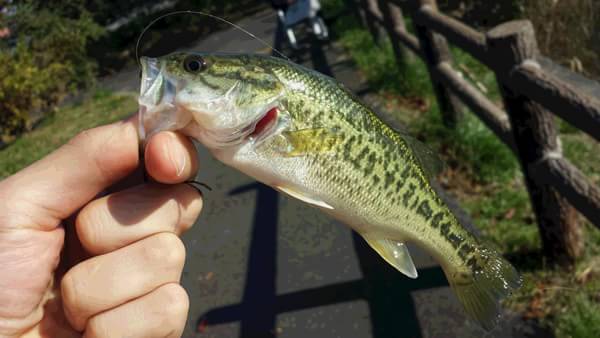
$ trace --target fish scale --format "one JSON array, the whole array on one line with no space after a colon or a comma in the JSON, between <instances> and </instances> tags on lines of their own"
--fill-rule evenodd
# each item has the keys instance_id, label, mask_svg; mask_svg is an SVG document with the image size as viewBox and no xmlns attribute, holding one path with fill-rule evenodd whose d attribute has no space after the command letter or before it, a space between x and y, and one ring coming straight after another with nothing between
<instances>
[{"instance_id":1,"label":"fish scale","mask_svg":"<svg viewBox=\"0 0 600 338\"><path fill-rule=\"evenodd\" d=\"M405 243L412 242L424 249L439 262L450 284L469 315L488 330L497 322L500 310L499 301L520 285L520 278L512 266L494 250L486 246L464 228L430 185L432 156L424 147L408 136L396 132L383 123L374 113L355 96L333 79L282 59L256 55L177 53L156 60L142 59L143 79L140 103L144 105L143 127L151 132L159 131L152 126L174 126L158 119L191 121L182 131L204 144L217 159L276 189L321 209L356 230L382 258L407 276L416 279L417 273ZM189 59L204 67L185 67ZM171 93L161 87L168 83L177 92Z\"/></svg>"}]
</instances>

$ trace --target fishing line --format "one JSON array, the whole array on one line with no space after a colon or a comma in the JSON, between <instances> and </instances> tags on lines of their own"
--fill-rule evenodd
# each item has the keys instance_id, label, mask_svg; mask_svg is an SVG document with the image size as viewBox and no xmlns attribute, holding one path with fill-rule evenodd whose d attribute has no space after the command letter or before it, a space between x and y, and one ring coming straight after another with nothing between
<instances>
[{"instance_id":1,"label":"fishing line","mask_svg":"<svg viewBox=\"0 0 600 338\"><path fill-rule=\"evenodd\" d=\"M135 52L135 56L139 65L140 63L139 50L139 46L142 38L148 29L158 21L162 19L173 15L184 14L193 14L200 15L214 19L227 24L236 29L243 32L252 38L259 42L264 46L268 47L282 57L289 61L291 61L287 56L275 48L270 44L244 28L238 25L220 17L207 13L199 11L183 10L181 11L176 11L164 14L158 17L153 20L143 29L138 38L136 43Z\"/></svg>"}]
</instances>

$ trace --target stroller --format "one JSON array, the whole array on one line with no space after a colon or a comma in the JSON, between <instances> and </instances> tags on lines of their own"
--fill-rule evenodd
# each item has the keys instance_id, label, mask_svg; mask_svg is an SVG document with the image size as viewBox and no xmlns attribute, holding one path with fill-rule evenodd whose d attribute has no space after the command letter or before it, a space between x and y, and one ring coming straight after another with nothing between
<instances>
[{"instance_id":1,"label":"stroller","mask_svg":"<svg viewBox=\"0 0 600 338\"><path fill-rule=\"evenodd\" d=\"M319 13L321 6L319 0L273 0L272 5L276 10L281 27L285 33L288 42L293 49L298 49L298 45L295 33L294 32L294 27L306 22L308 23L313 34L320 40L327 40L329 35L328 29Z\"/></svg>"}]
</instances>

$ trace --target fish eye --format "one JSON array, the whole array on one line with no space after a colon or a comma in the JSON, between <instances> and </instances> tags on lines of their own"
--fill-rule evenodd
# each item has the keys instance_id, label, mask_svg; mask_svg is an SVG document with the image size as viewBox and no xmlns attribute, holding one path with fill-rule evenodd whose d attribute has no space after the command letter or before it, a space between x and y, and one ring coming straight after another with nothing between
<instances>
[{"instance_id":1,"label":"fish eye","mask_svg":"<svg viewBox=\"0 0 600 338\"><path fill-rule=\"evenodd\" d=\"M190 73L197 73L202 71L206 69L207 65L205 61L202 57L194 55L193 56L189 56L184 59L183 64L185 70Z\"/></svg>"}]
</instances>

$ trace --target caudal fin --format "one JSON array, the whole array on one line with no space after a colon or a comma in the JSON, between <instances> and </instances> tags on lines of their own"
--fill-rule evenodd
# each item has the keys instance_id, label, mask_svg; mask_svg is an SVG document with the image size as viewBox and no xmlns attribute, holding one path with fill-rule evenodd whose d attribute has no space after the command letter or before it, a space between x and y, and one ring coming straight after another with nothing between
<instances>
[{"instance_id":1,"label":"caudal fin","mask_svg":"<svg viewBox=\"0 0 600 338\"><path fill-rule=\"evenodd\" d=\"M489 331L496 325L500 317L500 301L508 296L521 285L521 278L513 266L497 252L487 248L479 247L467 262L463 269L454 270L450 269L445 270L448 281L469 316L474 319L485 329Z\"/></svg>"}]
</instances>

